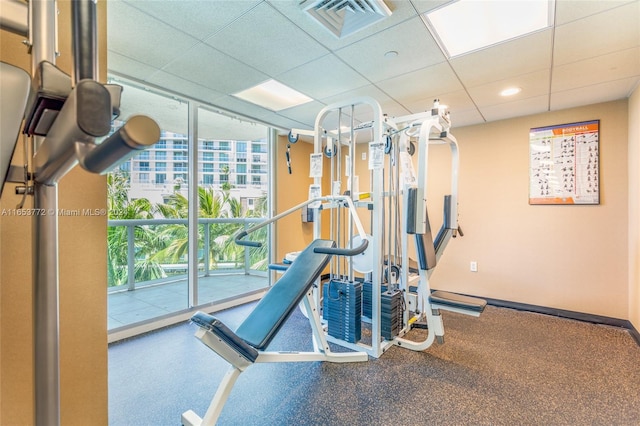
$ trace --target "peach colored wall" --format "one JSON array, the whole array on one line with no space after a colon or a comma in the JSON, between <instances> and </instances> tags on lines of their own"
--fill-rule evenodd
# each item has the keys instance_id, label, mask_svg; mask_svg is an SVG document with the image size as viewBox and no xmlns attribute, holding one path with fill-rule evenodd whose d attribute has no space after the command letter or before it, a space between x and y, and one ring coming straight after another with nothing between
<instances>
[{"instance_id":1,"label":"peach colored wall","mask_svg":"<svg viewBox=\"0 0 640 426\"><path fill-rule=\"evenodd\" d=\"M59 217L60 343L61 423L65 425L104 425L108 424L107 379L106 217ZM34 423L33 359L32 236L32 224L30 218L4 215L0 217L0 384L0 425L29 425ZM106 208L106 181L104 177L90 174L77 168L61 180L59 187L59 209ZM30 58L21 42L23 38L3 31L0 37L2 61L30 70ZM63 54L56 60L59 67L69 73L71 69L70 46L70 1L59 1L59 48ZM100 63L106 65L106 2L98 2L99 17ZM13 209L21 199L14 194L14 184L6 184L0 202L0 209ZM22 162L22 143L19 142L14 164ZM106 66L100 66L101 78L106 79ZM25 207L33 206L31 199Z\"/></svg>"},{"instance_id":2,"label":"peach colored wall","mask_svg":"<svg viewBox=\"0 0 640 426\"><path fill-rule=\"evenodd\" d=\"M628 153L629 169L629 283L629 319L636 329L640 331L640 88L636 88L629 100L629 149Z\"/></svg>"},{"instance_id":3,"label":"peach colored wall","mask_svg":"<svg viewBox=\"0 0 640 426\"><path fill-rule=\"evenodd\" d=\"M280 213L294 206L307 200L309 185L313 183L313 179L309 177L309 156L313 151L313 144L301 140L291 145L290 152L292 174L288 173L285 155L288 141L286 136L278 136L275 170L276 174L276 213ZM276 253L275 260L280 263L286 253L301 250L313 241L313 223L302 223L300 214L294 213L276 223Z\"/></svg>"},{"instance_id":4,"label":"peach colored wall","mask_svg":"<svg viewBox=\"0 0 640 426\"><path fill-rule=\"evenodd\" d=\"M461 160L460 181L460 223L465 233L464 237L451 242L433 276L433 287L482 296L624 319L628 318L628 279L627 232L628 214L627 191L627 100L607 103L456 129L452 131L460 143ZM600 119L600 206L548 206L528 204L529 128L595 119ZM469 261L477 261L479 271L475 273L469 271ZM438 155L432 155L432 163L438 161Z\"/></svg>"}]
</instances>

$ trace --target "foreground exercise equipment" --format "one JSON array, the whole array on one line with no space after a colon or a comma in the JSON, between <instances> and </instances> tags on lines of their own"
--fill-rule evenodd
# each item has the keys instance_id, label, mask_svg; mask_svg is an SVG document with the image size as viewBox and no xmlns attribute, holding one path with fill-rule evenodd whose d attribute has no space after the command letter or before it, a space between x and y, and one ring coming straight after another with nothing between
<instances>
[{"instance_id":1,"label":"foreground exercise equipment","mask_svg":"<svg viewBox=\"0 0 640 426\"><path fill-rule=\"evenodd\" d=\"M0 100L0 137L0 196L10 168L10 162L14 152L29 92L31 80L28 74L23 70L12 65L0 61L0 92L2 96Z\"/></svg>"},{"instance_id":2,"label":"foreground exercise equipment","mask_svg":"<svg viewBox=\"0 0 640 426\"><path fill-rule=\"evenodd\" d=\"M215 317L202 312L196 313L190 320L199 327L196 335L203 343L232 365L213 397L204 417L199 417L194 411L190 410L182 414L182 424L186 426L209 426L215 424L239 375L252 364L266 362L302 362L323 361L340 363L368 361L368 355L363 352L345 352L335 353L330 350L313 297L314 284L318 284L320 275L329 262L332 256L354 256L363 252L369 243L365 238L357 248L338 248L333 240L316 239L306 248L298 254L279 280L271 288L237 329L233 331ZM302 300L311 326L314 352L271 352L265 351L284 323ZM237 244L253 247L259 247L260 243L243 239L250 233L296 211L311 203L328 199L323 198L318 200L312 199L238 234L235 239ZM339 197L332 199L344 201L353 208L348 198Z\"/></svg>"},{"instance_id":3,"label":"foreground exercise equipment","mask_svg":"<svg viewBox=\"0 0 640 426\"><path fill-rule=\"evenodd\" d=\"M107 135L111 129L111 121L119 112L121 90L118 86L104 85L97 81L97 43L96 2L91 0L76 0L71 2L72 28L73 72L71 77L56 67L57 13L55 1L32 1L28 2L4 1L0 10L0 28L29 37L29 50L32 56L32 78L31 91L26 106L20 101L15 102L13 117L5 120L5 91L2 87L2 166L0 175L4 181L23 184L15 189L17 193L34 197L33 210L44 214L33 214L34 328L34 386L35 424L53 426L60 425L58 231L58 182L78 163L91 173L104 173L134 154L158 141L161 130L152 119L142 116L132 118L120 129L99 145L96 139ZM11 134L25 116L24 126L26 159L24 167L9 166L4 152L14 151L9 143L16 144L9 135L5 141L5 126ZM4 82L6 66L2 64L2 78Z\"/></svg>"}]
</instances>

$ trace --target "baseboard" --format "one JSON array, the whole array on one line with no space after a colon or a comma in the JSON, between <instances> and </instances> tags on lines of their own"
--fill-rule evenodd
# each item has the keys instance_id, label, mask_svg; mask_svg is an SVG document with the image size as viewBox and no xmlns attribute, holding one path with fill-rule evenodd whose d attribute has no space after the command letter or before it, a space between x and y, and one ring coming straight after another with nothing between
<instances>
[{"instance_id":1,"label":"baseboard","mask_svg":"<svg viewBox=\"0 0 640 426\"><path fill-rule=\"evenodd\" d=\"M639 333L631 323L630 322L630 326L629 331L631 335L635 340L638 345L640 346L640 331Z\"/></svg>"},{"instance_id":2,"label":"baseboard","mask_svg":"<svg viewBox=\"0 0 640 426\"><path fill-rule=\"evenodd\" d=\"M567 310L547 307L503 300L498 299L484 298L490 306L503 307L522 311L526 311L554 316L581 321L618 327L627 329L638 345L640 346L640 334L630 321L616 318Z\"/></svg>"}]
</instances>

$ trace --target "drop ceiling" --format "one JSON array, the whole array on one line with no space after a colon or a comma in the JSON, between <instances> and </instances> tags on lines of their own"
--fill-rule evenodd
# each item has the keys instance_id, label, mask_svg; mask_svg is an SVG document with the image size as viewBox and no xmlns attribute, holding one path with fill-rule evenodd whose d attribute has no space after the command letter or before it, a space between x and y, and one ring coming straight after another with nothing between
<instances>
[{"instance_id":1,"label":"drop ceiling","mask_svg":"<svg viewBox=\"0 0 640 426\"><path fill-rule=\"evenodd\" d=\"M384 1L392 12L391 16L346 37L338 38L321 26L299 7L300 0L194 0L172 1L148 0L109 0L108 5L108 69L111 74L151 85L281 129L312 129L318 112L327 104L360 96L370 96L377 99L386 115L400 116L429 110L436 97L449 107L454 127L464 126L626 98L638 87L640 80L640 0L575 1L556 0L554 27L448 60L423 22L422 14L448 2L418 0ZM270 79L275 79L312 98L307 104L275 112L236 98L232 94ZM509 86L522 87L522 92L509 98L501 97L498 92ZM393 50L397 55L384 55Z\"/></svg>"}]
</instances>

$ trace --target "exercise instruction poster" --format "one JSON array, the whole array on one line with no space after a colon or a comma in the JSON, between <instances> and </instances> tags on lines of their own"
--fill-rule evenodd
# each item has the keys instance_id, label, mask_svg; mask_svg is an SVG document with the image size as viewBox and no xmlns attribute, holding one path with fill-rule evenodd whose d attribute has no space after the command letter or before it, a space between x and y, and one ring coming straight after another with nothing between
<instances>
[{"instance_id":1,"label":"exercise instruction poster","mask_svg":"<svg viewBox=\"0 0 640 426\"><path fill-rule=\"evenodd\" d=\"M590 121L535 128L530 129L530 171L529 204L599 204L599 120Z\"/></svg>"}]
</instances>

